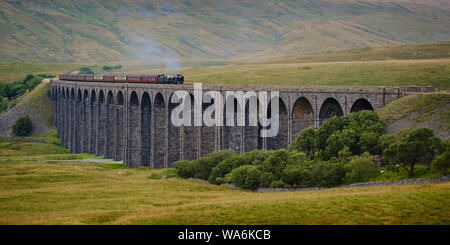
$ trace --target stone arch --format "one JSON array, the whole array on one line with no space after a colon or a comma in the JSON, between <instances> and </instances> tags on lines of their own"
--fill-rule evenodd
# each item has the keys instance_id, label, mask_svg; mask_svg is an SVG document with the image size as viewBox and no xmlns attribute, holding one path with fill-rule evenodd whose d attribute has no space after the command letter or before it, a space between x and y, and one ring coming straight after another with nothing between
<instances>
[{"instance_id":1,"label":"stone arch","mask_svg":"<svg viewBox=\"0 0 450 245\"><path fill-rule=\"evenodd\" d=\"M146 91L142 96L141 103L141 124L140 122L141 128L140 137L141 141L140 145L141 149L141 153L140 162L141 166L146 166L150 167L151 161L151 142L152 144L151 137L151 100L149 95Z\"/></svg>"},{"instance_id":2,"label":"stone arch","mask_svg":"<svg viewBox=\"0 0 450 245\"><path fill-rule=\"evenodd\" d=\"M74 88L71 88L70 97L71 100L74 100L75 99L75 95Z\"/></svg>"},{"instance_id":3,"label":"stone arch","mask_svg":"<svg viewBox=\"0 0 450 245\"><path fill-rule=\"evenodd\" d=\"M104 91L102 90L100 90L99 94L99 98L98 103L101 104L105 104L106 100L105 99Z\"/></svg>"},{"instance_id":4,"label":"stone arch","mask_svg":"<svg viewBox=\"0 0 450 245\"><path fill-rule=\"evenodd\" d=\"M314 127L314 111L312 105L308 99L304 97L299 97L294 104L292 111L292 140L296 140L295 139L303 129L310 127Z\"/></svg>"},{"instance_id":5,"label":"stone arch","mask_svg":"<svg viewBox=\"0 0 450 245\"><path fill-rule=\"evenodd\" d=\"M90 99L90 103L93 104L96 102L96 94L95 90L92 90L91 93Z\"/></svg>"},{"instance_id":6,"label":"stone arch","mask_svg":"<svg viewBox=\"0 0 450 245\"><path fill-rule=\"evenodd\" d=\"M334 116L343 116L343 111L341 106L337 100L333 98L327 98L322 104L319 115L319 122L321 126L325 121Z\"/></svg>"},{"instance_id":7,"label":"stone arch","mask_svg":"<svg viewBox=\"0 0 450 245\"><path fill-rule=\"evenodd\" d=\"M87 89L84 89L83 96L83 100L85 104L87 104L89 100L89 93Z\"/></svg>"},{"instance_id":8,"label":"stone arch","mask_svg":"<svg viewBox=\"0 0 450 245\"><path fill-rule=\"evenodd\" d=\"M81 102L82 100L82 94L80 89L78 89L77 96L77 102Z\"/></svg>"},{"instance_id":9,"label":"stone arch","mask_svg":"<svg viewBox=\"0 0 450 245\"><path fill-rule=\"evenodd\" d=\"M363 98L359 98L361 99L356 100L353 104L351 108L350 113L355 112L361 111L364 110L369 110L374 111L373 107L372 106L369 101Z\"/></svg>"},{"instance_id":10,"label":"stone arch","mask_svg":"<svg viewBox=\"0 0 450 245\"><path fill-rule=\"evenodd\" d=\"M167 152L166 143L167 145L166 138L167 120L168 116L164 98L161 93L157 93L154 100L154 118L153 123L154 123L153 127L154 141L153 163L152 164L153 168L163 168L167 165L166 162L166 150Z\"/></svg>"},{"instance_id":11,"label":"stone arch","mask_svg":"<svg viewBox=\"0 0 450 245\"><path fill-rule=\"evenodd\" d=\"M133 91L130 96L129 102L130 106L139 106L139 100L136 92L134 91Z\"/></svg>"},{"instance_id":12,"label":"stone arch","mask_svg":"<svg viewBox=\"0 0 450 245\"><path fill-rule=\"evenodd\" d=\"M169 148L167 159L168 157L167 163L168 161L168 167L173 167L173 162L177 161L181 159L181 136L180 138L181 131L181 127L173 125L170 120L172 113L173 110L181 104L179 103L172 103L171 101L174 94L173 92L171 95L170 93L169 99L167 102L168 106L168 110L167 117L169 121L168 126L168 150Z\"/></svg>"},{"instance_id":13,"label":"stone arch","mask_svg":"<svg viewBox=\"0 0 450 245\"><path fill-rule=\"evenodd\" d=\"M115 101L114 96L111 90L109 90L107 95L107 99L106 103L110 105L113 104L115 104Z\"/></svg>"},{"instance_id":14,"label":"stone arch","mask_svg":"<svg viewBox=\"0 0 450 245\"><path fill-rule=\"evenodd\" d=\"M273 137L267 137L267 149L272 150L280 149L283 148L287 148L288 144L288 113L287 108L284 102L281 97L278 97L279 107L279 130L277 135ZM271 106L272 100L269 103L267 111L268 111L268 118L272 118Z\"/></svg>"},{"instance_id":15,"label":"stone arch","mask_svg":"<svg viewBox=\"0 0 450 245\"><path fill-rule=\"evenodd\" d=\"M70 97L69 88L66 88L66 96L65 97L67 100L71 98Z\"/></svg>"},{"instance_id":16,"label":"stone arch","mask_svg":"<svg viewBox=\"0 0 450 245\"><path fill-rule=\"evenodd\" d=\"M117 104L120 105L124 105L124 99L122 91L119 91L117 94Z\"/></svg>"}]
</instances>

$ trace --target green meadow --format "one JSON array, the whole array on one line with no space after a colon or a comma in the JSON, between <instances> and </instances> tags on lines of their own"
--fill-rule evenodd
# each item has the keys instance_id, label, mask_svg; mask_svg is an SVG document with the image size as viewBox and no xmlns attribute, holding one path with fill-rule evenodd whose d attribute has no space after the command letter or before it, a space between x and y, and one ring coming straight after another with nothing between
<instances>
[{"instance_id":1,"label":"green meadow","mask_svg":"<svg viewBox=\"0 0 450 245\"><path fill-rule=\"evenodd\" d=\"M66 149L53 144L2 139L0 143L0 224L450 224L450 182L437 183L323 190L285 193L259 193L176 178L173 169L157 170L146 168L125 169L120 163L73 161L64 161L60 159L89 158L94 156L68 154Z\"/></svg>"}]
</instances>

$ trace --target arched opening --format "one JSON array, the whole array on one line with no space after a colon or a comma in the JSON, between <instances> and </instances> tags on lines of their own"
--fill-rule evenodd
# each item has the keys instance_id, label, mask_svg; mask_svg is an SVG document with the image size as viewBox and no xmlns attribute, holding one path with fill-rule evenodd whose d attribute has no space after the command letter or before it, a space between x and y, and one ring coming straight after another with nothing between
<instances>
[{"instance_id":1,"label":"arched opening","mask_svg":"<svg viewBox=\"0 0 450 245\"><path fill-rule=\"evenodd\" d=\"M184 129L183 136L184 137L183 146L184 159L187 160L193 160L197 159L198 155L198 149L197 144L198 146L197 138L198 140L197 133L197 127L193 126L194 125L194 96L191 94L189 94L191 105L190 104L191 112L191 124L192 126L184 126L183 129Z\"/></svg>"},{"instance_id":2,"label":"arched opening","mask_svg":"<svg viewBox=\"0 0 450 245\"><path fill-rule=\"evenodd\" d=\"M343 116L343 112L342 108L336 99L332 98L327 98L323 103L320 110L319 117L319 122L321 126L325 121L334 116Z\"/></svg>"},{"instance_id":3,"label":"arched opening","mask_svg":"<svg viewBox=\"0 0 450 245\"><path fill-rule=\"evenodd\" d=\"M247 152L258 149L262 149L262 139L260 136L261 125L260 127L258 116L260 112L260 105L257 97L251 97L246 101L245 114L245 118L244 135L245 139L244 146L244 152ZM254 121L256 117L256 125Z\"/></svg>"},{"instance_id":4,"label":"arched opening","mask_svg":"<svg viewBox=\"0 0 450 245\"><path fill-rule=\"evenodd\" d=\"M279 130L277 135L273 137L268 137L267 140L267 149L272 150L280 149L283 148L287 148L288 142L288 117L287 108L284 103L282 99L278 97L279 107ZM268 106L268 118L272 118L271 103L273 102L271 101Z\"/></svg>"},{"instance_id":5,"label":"arched opening","mask_svg":"<svg viewBox=\"0 0 450 245\"><path fill-rule=\"evenodd\" d=\"M154 104L154 147L153 168L164 168L166 164L166 139L167 117L167 113L163 96L161 93L157 93L155 97Z\"/></svg>"},{"instance_id":6,"label":"arched opening","mask_svg":"<svg viewBox=\"0 0 450 245\"><path fill-rule=\"evenodd\" d=\"M117 95L117 104L119 105L123 105L124 103L124 101L123 94L120 90Z\"/></svg>"},{"instance_id":7,"label":"arched opening","mask_svg":"<svg viewBox=\"0 0 450 245\"><path fill-rule=\"evenodd\" d=\"M78 89L77 98L77 102L81 102L82 100L82 94L80 89Z\"/></svg>"},{"instance_id":8,"label":"arched opening","mask_svg":"<svg viewBox=\"0 0 450 245\"><path fill-rule=\"evenodd\" d=\"M131 94L130 99L130 106L139 106L139 100L136 92L134 90Z\"/></svg>"},{"instance_id":9,"label":"arched opening","mask_svg":"<svg viewBox=\"0 0 450 245\"><path fill-rule=\"evenodd\" d=\"M96 143L97 115L97 109L95 105L96 103L96 94L95 90L91 90L90 103L90 108L89 106L90 111L89 128L90 128L89 137L90 146L89 149L89 153L94 154L96 151Z\"/></svg>"},{"instance_id":10,"label":"arched opening","mask_svg":"<svg viewBox=\"0 0 450 245\"><path fill-rule=\"evenodd\" d=\"M117 103L115 106L116 110L115 111L115 120L116 124L115 129L115 159L119 160L123 160L124 158L124 129L125 125L124 110L124 99L123 94L120 90L117 94Z\"/></svg>"},{"instance_id":11,"label":"arched opening","mask_svg":"<svg viewBox=\"0 0 450 245\"><path fill-rule=\"evenodd\" d=\"M359 98L361 99L356 100L353 104L350 111L351 113L360 111L364 110L368 110L375 111L370 103L370 102L363 98Z\"/></svg>"},{"instance_id":12,"label":"arched opening","mask_svg":"<svg viewBox=\"0 0 450 245\"><path fill-rule=\"evenodd\" d=\"M171 118L172 112L174 109L180 105L180 103L173 103L171 102L173 94L171 94L168 100L168 112L167 116L169 121L168 126L168 150L169 148L168 155L168 167L173 167L173 162L177 161L181 159L181 148L180 139L181 141L180 133L181 127L173 125L170 118Z\"/></svg>"},{"instance_id":13,"label":"arched opening","mask_svg":"<svg viewBox=\"0 0 450 245\"><path fill-rule=\"evenodd\" d=\"M209 126L203 125L205 126L200 127L200 131L201 136L200 143L200 156L205 156L210 153L214 152L215 148L216 130L216 126ZM214 99L212 99L210 103L203 102L202 105L202 115L204 115L205 110L214 103ZM212 118L215 119L215 112L212 114Z\"/></svg>"},{"instance_id":14,"label":"arched opening","mask_svg":"<svg viewBox=\"0 0 450 245\"><path fill-rule=\"evenodd\" d=\"M105 110L106 116L106 135L105 154L106 158L114 158L115 154L115 150L114 152L115 146L115 125L114 114L115 116L114 109L114 97L112 91L108 91L106 102Z\"/></svg>"},{"instance_id":15,"label":"arched opening","mask_svg":"<svg viewBox=\"0 0 450 245\"><path fill-rule=\"evenodd\" d=\"M296 100L296 101L293 108L292 115L292 140L294 140L298 136L301 131L309 127L314 127L314 111L312 106L310 102L305 97L301 97Z\"/></svg>"},{"instance_id":16,"label":"arched opening","mask_svg":"<svg viewBox=\"0 0 450 245\"><path fill-rule=\"evenodd\" d=\"M244 126L238 126L238 115L242 114L240 102L234 97L230 96L226 99L223 111L224 115L224 149L229 149L233 150L238 153L242 153L243 149L243 142ZM227 112L227 106L231 106L230 105L234 108L233 113ZM233 125L231 119L234 119Z\"/></svg>"},{"instance_id":17,"label":"arched opening","mask_svg":"<svg viewBox=\"0 0 450 245\"><path fill-rule=\"evenodd\" d=\"M83 93L83 104L82 102L83 110L83 119L82 117L83 123L83 134L82 138L83 142L81 143L82 151L82 152L86 153L89 152L89 131L90 127L89 123L90 113L90 107L88 107L89 103L89 95L88 90L85 89Z\"/></svg>"},{"instance_id":18,"label":"arched opening","mask_svg":"<svg viewBox=\"0 0 450 245\"><path fill-rule=\"evenodd\" d=\"M105 156L105 151L106 143L105 145L106 139L106 109L105 104L106 100L105 98L104 91L100 90L99 94L98 103L98 122L97 127L98 125L97 132L98 136L97 143L97 152L96 150L97 155L101 156Z\"/></svg>"},{"instance_id":19,"label":"arched opening","mask_svg":"<svg viewBox=\"0 0 450 245\"><path fill-rule=\"evenodd\" d=\"M72 100L74 100L75 96L74 89L73 88L71 89L70 98Z\"/></svg>"},{"instance_id":20,"label":"arched opening","mask_svg":"<svg viewBox=\"0 0 450 245\"><path fill-rule=\"evenodd\" d=\"M145 92L142 97L141 104L141 120L140 125L141 133L140 131L141 148L141 152L140 165L150 167L151 155L151 102L149 94Z\"/></svg>"},{"instance_id":21,"label":"arched opening","mask_svg":"<svg viewBox=\"0 0 450 245\"><path fill-rule=\"evenodd\" d=\"M141 115L139 105L139 100L136 92L134 91L130 95L128 110L128 121L129 125L128 132L128 139L127 146L128 144L127 163L127 167L138 167L141 160L140 153L141 148L139 148L141 137L141 128L140 130L141 118L140 120Z\"/></svg>"},{"instance_id":22,"label":"arched opening","mask_svg":"<svg viewBox=\"0 0 450 245\"><path fill-rule=\"evenodd\" d=\"M113 95L112 91L108 91L107 98L107 104L115 104L114 96Z\"/></svg>"},{"instance_id":23,"label":"arched opening","mask_svg":"<svg viewBox=\"0 0 450 245\"><path fill-rule=\"evenodd\" d=\"M105 98L103 90L100 90L99 95L99 99L98 103L101 104L105 104Z\"/></svg>"}]
</instances>

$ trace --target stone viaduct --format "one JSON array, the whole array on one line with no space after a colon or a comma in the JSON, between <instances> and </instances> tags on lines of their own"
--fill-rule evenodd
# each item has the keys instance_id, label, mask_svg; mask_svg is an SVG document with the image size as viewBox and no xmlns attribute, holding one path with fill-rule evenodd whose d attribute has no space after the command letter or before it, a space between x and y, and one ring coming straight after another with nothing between
<instances>
[{"instance_id":1,"label":"stone viaduct","mask_svg":"<svg viewBox=\"0 0 450 245\"><path fill-rule=\"evenodd\" d=\"M183 159L192 160L214 151L225 149L232 149L240 153L247 152L256 149L277 149L287 147L301 130L310 126L317 128L325 120L335 115L340 116L364 109L377 111L391 101L412 93L435 91L430 87L315 87L225 86L203 86L203 93L210 90L219 91L225 97L225 91L279 91L280 128L277 136L269 138L260 137L260 126L248 126L249 103L245 104L246 126L209 126L173 126L170 121L171 111L179 105L170 103L172 94L178 90L184 90L193 95L194 85L184 85L90 82L62 81L54 78L51 82L50 90L55 109L54 123L63 146L69 148L72 153L90 153L105 157L123 161L125 166L132 167L145 166L155 168L163 168L172 167L174 161ZM203 104L203 110L209 105Z\"/></svg>"}]
</instances>

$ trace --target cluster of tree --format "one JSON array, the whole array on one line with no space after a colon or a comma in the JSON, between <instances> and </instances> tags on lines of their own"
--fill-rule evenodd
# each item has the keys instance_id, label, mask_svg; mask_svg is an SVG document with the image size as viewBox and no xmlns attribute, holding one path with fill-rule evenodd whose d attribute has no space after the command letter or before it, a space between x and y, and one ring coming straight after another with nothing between
<instances>
[{"instance_id":1,"label":"cluster of tree","mask_svg":"<svg viewBox=\"0 0 450 245\"><path fill-rule=\"evenodd\" d=\"M255 189L259 187L284 188L329 187L368 181L381 173L374 161L374 155L384 155L384 159L389 165L402 166L407 172L409 177L413 176L415 164L419 163L429 165L434 158L433 169L447 175L449 169L450 145L447 141L443 142L433 134L432 130L428 128L408 129L393 135L383 135L384 125L375 112L369 111L362 111L341 117L334 117L325 122L317 131L312 128L304 129L289 148L274 151L262 150L256 150L240 155L230 150L212 153L205 157L191 161L183 160L174 163L177 174L184 178L201 178L213 184L231 183L236 186L248 189Z\"/></svg>"},{"instance_id":2,"label":"cluster of tree","mask_svg":"<svg viewBox=\"0 0 450 245\"><path fill-rule=\"evenodd\" d=\"M103 71L117 70L122 68L123 67L119 64L120 65L110 66L104 66L102 67Z\"/></svg>"},{"instance_id":3,"label":"cluster of tree","mask_svg":"<svg viewBox=\"0 0 450 245\"><path fill-rule=\"evenodd\" d=\"M12 125L13 130L13 134L16 136L28 136L31 134L32 128L32 122L29 116L27 115L18 118L13 126Z\"/></svg>"},{"instance_id":4,"label":"cluster of tree","mask_svg":"<svg viewBox=\"0 0 450 245\"><path fill-rule=\"evenodd\" d=\"M11 101L27 92L32 90L41 83L43 78L55 77L53 75L41 74L37 75L33 75L29 74L25 78L21 80L8 83L0 83L0 113L8 109L10 102Z\"/></svg>"}]
</instances>

